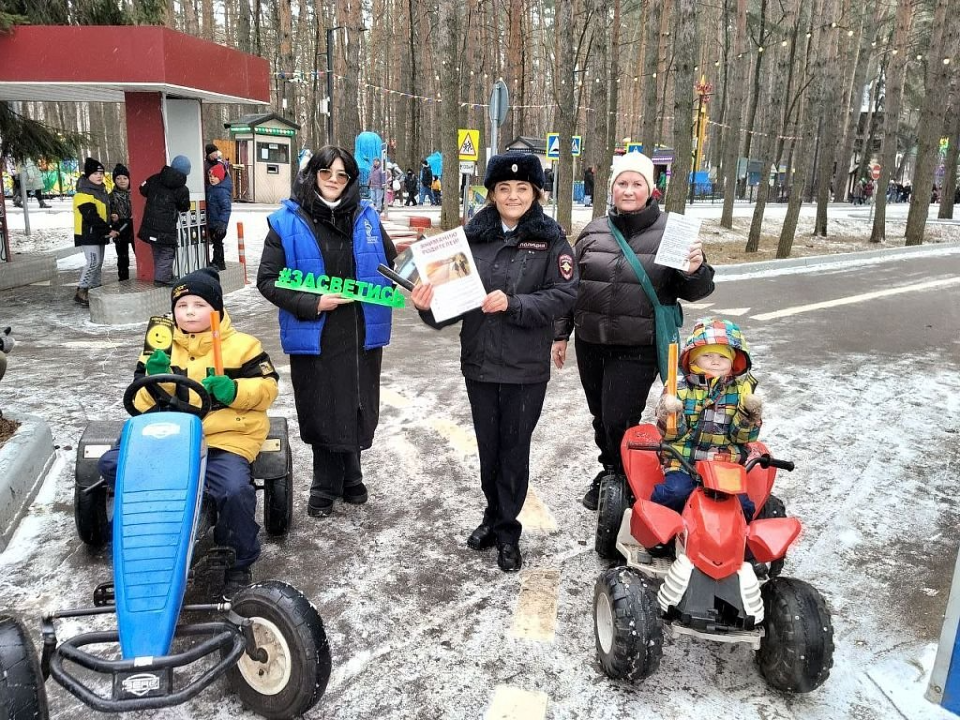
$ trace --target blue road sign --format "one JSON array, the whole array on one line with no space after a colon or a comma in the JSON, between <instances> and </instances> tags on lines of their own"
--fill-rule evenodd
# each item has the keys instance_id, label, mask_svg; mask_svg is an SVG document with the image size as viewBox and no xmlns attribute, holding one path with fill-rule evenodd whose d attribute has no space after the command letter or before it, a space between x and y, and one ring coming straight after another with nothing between
<instances>
[{"instance_id":1,"label":"blue road sign","mask_svg":"<svg viewBox=\"0 0 960 720\"><path fill-rule=\"evenodd\" d=\"M578 135L572 136L571 152L574 157L580 156L582 149L582 136Z\"/></svg>"},{"instance_id":2,"label":"blue road sign","mask_svg":"<svg viewBox=\"0 0 960 720\"><path fill-rule=\"evenodd\" d=\"M556 159L560 157L560 144L559 133L548 133L546 137L546 157Z\"/></svg>"}]
</instances>

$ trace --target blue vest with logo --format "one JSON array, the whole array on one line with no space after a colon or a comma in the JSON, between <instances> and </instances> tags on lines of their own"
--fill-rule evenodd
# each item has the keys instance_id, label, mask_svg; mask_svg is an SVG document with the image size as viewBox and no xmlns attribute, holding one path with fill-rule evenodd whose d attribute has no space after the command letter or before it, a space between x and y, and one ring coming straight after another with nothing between
<instances>
[{"instance_id":1,"label":"blue vest with logo","mask_svg":"<svg viewBox=\"0 0 960 720\"><path fill-rule=\"evenodd\" d=\"M304 276L311 272L316 277L325 274L325 264L316 238L306 219L300 215L300 206L288 198L280 203L284 206L268 217L269 226L281 237L287 268L301 270ZM376 269L379 263L387 264L381 234L378 214L367 201L362 201L353 229L353 249L356 268L356 280L387 287L393 284L378 273ZM310 354L317 355L321 353L320 340L327 313L310 320L300 319L285 309L280 309L279 316L281 342L284 354ZM392 308L361 301L365 327L364 350L386 346L390 342Z\"/></svg>"}]
</instances>

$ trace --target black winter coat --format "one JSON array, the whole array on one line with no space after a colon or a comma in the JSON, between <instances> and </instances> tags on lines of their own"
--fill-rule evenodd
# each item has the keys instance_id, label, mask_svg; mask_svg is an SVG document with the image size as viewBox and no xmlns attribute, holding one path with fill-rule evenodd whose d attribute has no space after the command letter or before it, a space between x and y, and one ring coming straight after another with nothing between
<instances>
[{"instance_id":1,"label":"black winter coat","mask_svg":"<svg viewBox=\"0 0 960 720\"><path fill-rule=\"evenodd\" d=\"M351 452L371 447L379 416L379 390L383 348L364 350L365 328L361 302L353 302L328 312L320 340L321 355L290 355L290 365L301 438L306 443L337 452ZM301 214L313 230L322 254L327 275L345 278L357 278L353 250L353 224L359 212L359 185L355 180L345 191L339 206L332 210L322 202L315 202L310 212L301 208ZM257 278L258 290L272 303L304 319L316 318L319 296L275 287L281 268L288 267L280 236L271 228L265 241ZM388 264L392 265L397 254L392 241L381 226L380 231Z\"/></svg>"},{"instance_id":2,"label":"black winter coat","mask_svg":"<svg viewBox=\"0 0 960 720\"><path fill-rule=\"evenodd\" d=\"M142 196L147 198L143 217L137 237L146 242L174 246L178 245L177 222L179 213L189 211L191 202L185 174L168 166L164 166L160 172L151 176L139 186L139 190Z\"/></svg>"},{"instance_id":3,"label":"black winter coat","mask_svg":"<svg viewBox=\"0 0 960 720\"><path fill-rule=\"evenodd\" d=\"M487 206L477 213L465 229L477 271L487 293L500 289L508 296L509 302L506 312L486 314L479 309L438 324L430 311L421 312L422 320L437 328L461 321L461 368L465 378L481 382L520 384L547 382L550 377L550 354L554 322L572 309L576 294L577 276L571 249L559 225L544 213L538 201L520 220L515 230L505 237L500 216L495 207Z\"/></svg>"},{"instance_id":4,"label":"black winter coat","mask_svg":"<svg viewBox=\"0 0 960 720\"><path fill-rule=\"evenodd\" d=\"M650 346L655 344L655 325L653 308L635 274L609 229L607 216L593 220L584 228L575 245L580 281L574 311L556 323L556 339L568 339L574 328L580 340L595 344L623 346ZM695 301L707 296L714 291L714 270L706 262L692 275L654 263L667 219L655 201L651 201L642 212L621 215L612 210L610 216L636 254L653 285L662 304L673 304L679 299Z\"/></svg>"}]
</instances>

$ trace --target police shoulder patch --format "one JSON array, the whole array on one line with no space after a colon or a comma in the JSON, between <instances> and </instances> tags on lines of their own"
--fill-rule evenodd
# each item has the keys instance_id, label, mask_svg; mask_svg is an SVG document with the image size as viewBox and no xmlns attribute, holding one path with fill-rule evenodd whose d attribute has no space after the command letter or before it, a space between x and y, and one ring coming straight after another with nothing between
<instances>
[{"instance_id":1,"label":"police shoulder patch","mask_svg":"<svg viewBox=\"0 0 960 720\"><path fill-rule=\"evenodd\" d=\"M572 255L564 253L558 257L558 263L560 274L564 280L572 280L574 267Z\"/></svg>"}]
</instances>

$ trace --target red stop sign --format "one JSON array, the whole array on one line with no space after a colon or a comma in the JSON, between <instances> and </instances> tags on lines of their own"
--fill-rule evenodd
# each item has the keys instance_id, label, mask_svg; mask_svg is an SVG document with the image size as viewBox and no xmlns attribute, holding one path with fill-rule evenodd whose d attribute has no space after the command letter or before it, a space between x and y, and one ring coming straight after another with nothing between
<instances>
[{"instance_id":1,"label":"red stop sign","mask_svg":"<svg viewBox=\"0 0 960 720\"><path fill-rule=\"evenodd\" d=\"M881 174L881 166L878 164L874 164L871 169L871 177L875 180L879 179Z\"/></svg>"}]
</instances>

